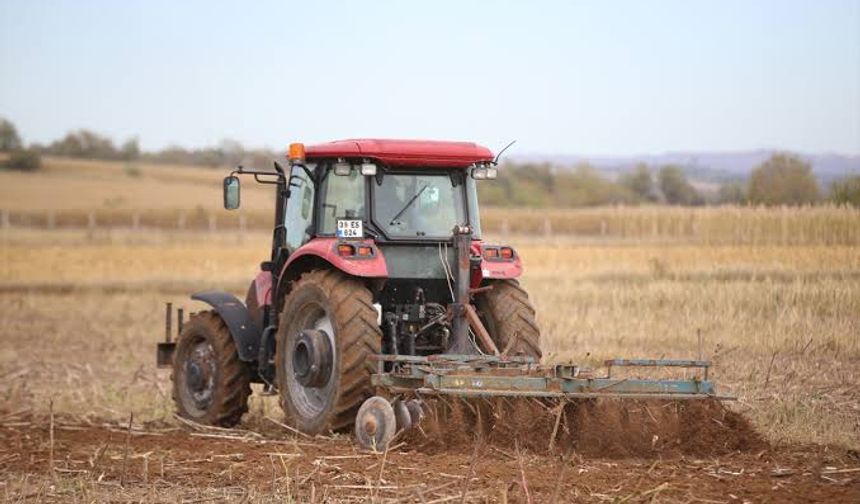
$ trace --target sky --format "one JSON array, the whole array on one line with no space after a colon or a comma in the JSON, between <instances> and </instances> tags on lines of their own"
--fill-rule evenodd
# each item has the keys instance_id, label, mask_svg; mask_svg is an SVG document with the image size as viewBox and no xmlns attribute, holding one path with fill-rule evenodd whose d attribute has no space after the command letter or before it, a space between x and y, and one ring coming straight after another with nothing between
<instances>
[{"instance_id":1,"label":"sky","mask_svg":"<svg viewBox=\"0 0 860 504\"><path fill-rule=\"evenodd\" d=\"M516 138L519 153L598 155L628 155L682 151L730 151L771 148L817 153L860 154L860 0L781 1L392 1L316 2L78 1L0 0L0 115L14 122L26 142L48 143L72 129L87 128L113 137L117 142L136 136L147 150L173 145L202 147L230 137L248 146L280 149L292 141L311 143L341 138L376 137L472 140L496 149Z\"/></svg>"}]
</instances>

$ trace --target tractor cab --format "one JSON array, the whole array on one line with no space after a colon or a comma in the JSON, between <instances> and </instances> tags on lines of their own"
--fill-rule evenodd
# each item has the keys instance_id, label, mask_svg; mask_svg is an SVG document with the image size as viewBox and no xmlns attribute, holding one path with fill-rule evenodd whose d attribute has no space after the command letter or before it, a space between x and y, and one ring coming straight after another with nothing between
<instances>
[{"instance_id":1,"label":"tractor cab","mask_svg":"<svg viewBox=\"0 0 860 504\"><path fill-rule=\"evenodd\" d=\"M247 300L250 306L268 306L288 293L290 283L310 269L333 268L363 279L370 289L381 321L396 326L391 332L399 334L416 333L455 301L456 265L455 230L467 231L469 263L467 274L469 288L478 288L487 281L513 279L522 272L519 259L511 247L487 247L482 243L477 191L478 181L496 178L495 160L489 150L471 143L391 140L347 140L312 146L291 144L288 157L291 166L281 179L287 182L276 201L276 222L271 261L257 277L257 285L273 285L274 299ZM393 352L405 349L418 356L446 352L451 342L446 327L436 327L408 337L392 336L389 347ZM228 189L238 184L235 174L225 179L225 202L229 200ZM263 328L267 325L262 308L253 314ZM240 169L236 173L263 174Z\"/></svg>"}]
</instances>

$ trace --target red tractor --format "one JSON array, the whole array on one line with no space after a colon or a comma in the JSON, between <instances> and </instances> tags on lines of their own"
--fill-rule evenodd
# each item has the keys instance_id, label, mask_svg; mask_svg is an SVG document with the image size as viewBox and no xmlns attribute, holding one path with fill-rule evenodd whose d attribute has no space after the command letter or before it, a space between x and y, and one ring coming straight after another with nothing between
<instances>
[{"instance_id":1,"label":"red tractor","mask_svg":"<svg viewBox=\"0 0 860 504\"><path fill-rule=\"evenodd\" d=\"M482 241L476 181L496 178L496 160L488 149L471 143L391 140L344 140L314 146L290 145L287 170L276 162L272 172L239 168L224 179L224 206L230 210L239 207L239 175L251 175L258 183L273 184L276 194L272 253L251 284L244 303L227 292L197 292L191 298L209 304L213 309L195 314L181 327L177 342L159 343L158 365L172 366L173 396L180 415L196 422L227 427L236 425L246 411L252 382L264 383L266 393L277 393L288 422L308 435L353 427L359 407L376 391L371 376L389 371L412 358L481 356L541 358L540 335L530 298L516 280L522 272L521 259L511 246L490 245ZM374 435L376 418L391 417L372 408L364 424Z\"/></svg>"}]
</instances>

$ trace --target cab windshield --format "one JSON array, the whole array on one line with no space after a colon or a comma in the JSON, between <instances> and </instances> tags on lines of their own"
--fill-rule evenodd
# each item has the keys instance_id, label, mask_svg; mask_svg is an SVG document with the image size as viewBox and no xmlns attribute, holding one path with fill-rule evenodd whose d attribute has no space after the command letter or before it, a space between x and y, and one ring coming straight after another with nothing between
<instances>
[{"instance_id":1,"label":"cab windshield","mask_svg":"<svg viewBox=\"0 0 860 504\"><path fill-rule=\"evenodd\" d=\"M450 175L444 172L421 174L386 173L382 178L381 184L375 186L374 197L374 221L388 236L401 238L428 237L450 237L455 225L467 224L463 187L461 182L455 186Z\"/></svg>"}]
</instances>

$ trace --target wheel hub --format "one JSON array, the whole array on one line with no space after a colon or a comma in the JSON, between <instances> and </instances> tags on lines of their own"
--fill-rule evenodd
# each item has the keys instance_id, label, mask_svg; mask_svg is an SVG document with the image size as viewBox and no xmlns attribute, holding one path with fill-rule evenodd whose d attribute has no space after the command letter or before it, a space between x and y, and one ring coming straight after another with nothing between
<instances>
[{"instance_id":1,"label":"wheel hub","mask_svg":"<svg viewBox=\"0 0 860 504\"><path fill-rule=\"evenodd\" d=\"M202 370L199 364L195 362L191 362L188 366L187 381L190 389L195 392L199 392L204 389L205 383L202 374Z\"/></svg>"},{"instance_id":2,"label":"wheel hub","mask_svg":"<svg viewBox=\"0 0 860 504\"><path fill-rule=\"evenodd\" d=\"M202 410L207 409L211 403L213 394L215 377L217 367L214 348L208 342L201 342L193 346L184 366L184 384L195 407Z\"/></svg>"},{"instance_id":3,"label":"wheel hub","mask_svg":"<svg viewBox=\"0 0 860 504\"><path fill-rule=\"evenodd\" d=\"M301 332L293 348L293 370L295 378L302 386L318 388L323 387L329 382L333 365L333 354L330 336L323 329L308 329Z\"/></svg>"}]
</instances>

